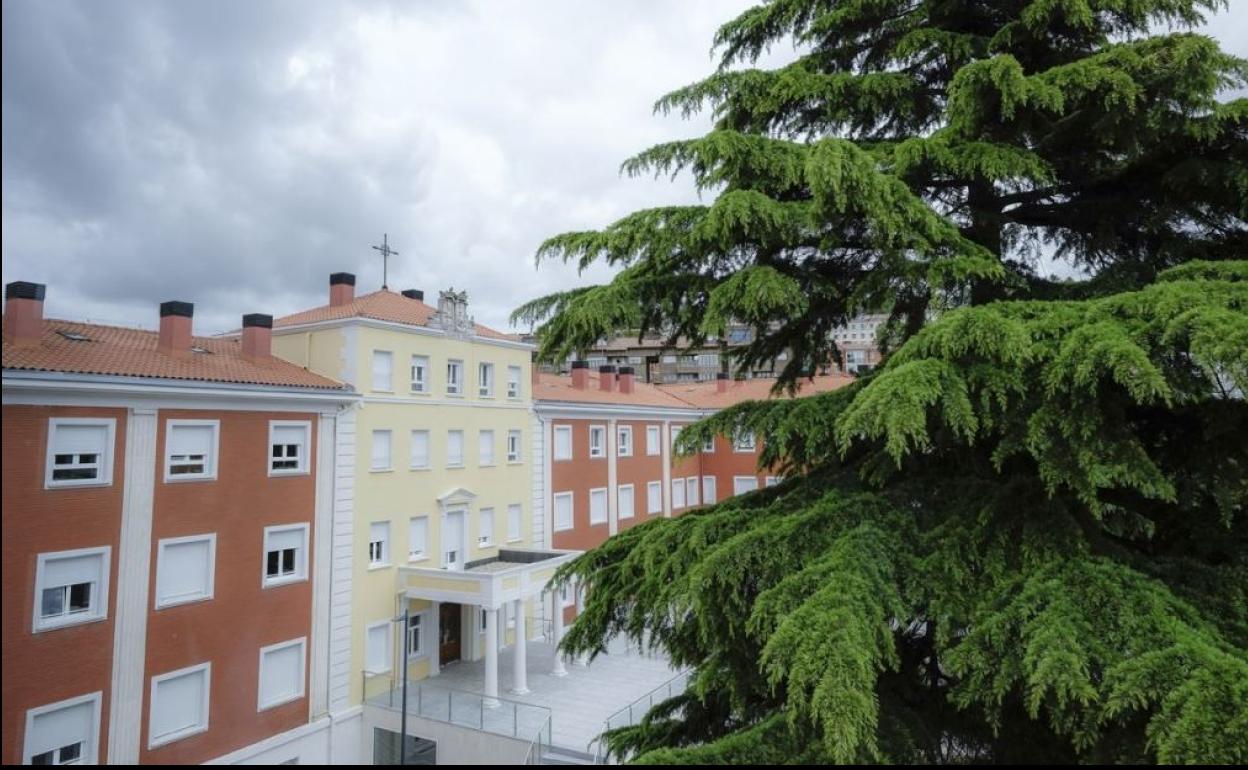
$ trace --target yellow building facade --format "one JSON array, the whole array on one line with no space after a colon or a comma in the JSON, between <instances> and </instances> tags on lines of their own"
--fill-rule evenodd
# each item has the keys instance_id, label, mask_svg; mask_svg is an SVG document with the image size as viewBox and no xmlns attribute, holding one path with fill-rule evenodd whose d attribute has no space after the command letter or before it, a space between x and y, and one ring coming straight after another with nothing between
<instances>
[{"instance_id":1,"label":"yellow building facade","mask_svg":"<svg viewBox=\"0 0 1248 770\"><path fill-rule=\"evenodd\" d=\"M450 661L487 659L486 696L497 696L497 649L541 634L552 611L542 607L546 579L566 555L541 552L540 526L533 517L531 346L471 323L464 293L442 292L435 310L416 291L399 294L385 290L355 298L352 276L337 273L331 280L331 304L278 320L273 329L273 354L316 372L348 383L363 395L354 424L353 455L339 471L338 496L351 501L335 519L338 530L332 557L333 592L350 591L350 601L337 603L339 637L349 626L349 664L343 652L338 679L352 704L368 695L369 680L388 680L405 661L409 678L433 676ZM513 690L525 691L524 672L518 671Z\"/></svg>"}]
</instances>

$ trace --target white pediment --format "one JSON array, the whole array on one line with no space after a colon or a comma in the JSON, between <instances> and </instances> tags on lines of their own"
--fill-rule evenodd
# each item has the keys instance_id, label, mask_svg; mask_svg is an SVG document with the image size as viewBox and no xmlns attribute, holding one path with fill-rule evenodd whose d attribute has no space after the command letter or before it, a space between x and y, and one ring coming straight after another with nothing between
<instances>
[{"instance_id":1,"label":"white pediment","mask_svg":"<svg viewBox=\"0 0 1248 770\"><path fill-rule=\"evenodd\" d=\"M476 498L476 494L462 487L455 487L445 492L437 498L439 505L443 508L459 505L466 505L471 503Z\"/></svg>"}]
</instances>

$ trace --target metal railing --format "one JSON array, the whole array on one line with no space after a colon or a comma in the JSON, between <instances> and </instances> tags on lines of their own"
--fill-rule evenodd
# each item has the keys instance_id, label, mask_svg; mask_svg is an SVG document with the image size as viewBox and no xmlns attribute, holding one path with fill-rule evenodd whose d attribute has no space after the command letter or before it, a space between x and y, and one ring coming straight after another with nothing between
<instances>
[{"instance_id":1,"label":"metal railing","mask_svg":"<svg viewBox=\"0 0 1248 770\"><path fill-rule=\"evenodd\" d=\"M541 764L546 751L551 747L552 729L552 717L548 716L531 743L527 752L524 764L529 765Z\"/></svg>"},{"instance_id":2,"label":"metal railing","mask_svg":"<svg viewBox=\"0 0 1248 770\"><path fill-rule=\"evenodd\" d=\"M613 714L605 720L602 732L638 724L656 703L667 700L686 690L690 680L691 670L686 669L667 681ZM604 738L601 733L594 741L594 755L593 764L607 764Z\"/></svg>"},{"instance_id":3,"label":"metal railing","mask_svg":"<svg viewBox=\"0 0 1248 770\"><path fill-rule=\"evenodd\" d=\"M512 738L524 739L536 735L529 743L537 744L544 733L547 747L549 743L551 711L548 707L500 698L488 698L482 694L451 689L408 679L407 714L414 716ZM402 708L402 680L387 674L378 674L365 671L363 675L365 704L395 710Z\"/></svg>"}]
</instances>

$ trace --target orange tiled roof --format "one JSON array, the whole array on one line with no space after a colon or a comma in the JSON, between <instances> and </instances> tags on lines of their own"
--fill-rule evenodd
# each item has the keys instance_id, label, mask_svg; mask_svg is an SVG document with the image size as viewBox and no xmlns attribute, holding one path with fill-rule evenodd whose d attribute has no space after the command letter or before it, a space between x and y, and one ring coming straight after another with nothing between
<instances>
[{"instance_id":1,"label":"orange tiled roof","mask_svg":"<svg viewBox=\"0 0 1248 770\"><path fill-rule=\"evenodd\" d=\"M193 352L187 358L177 358L158 351L159 332L129 328L89 324L45 318L42 336L38 345L18 346L5 341L3 345L3 369L138 377L323 389L346 390L348 386L275 357L263 362L249 361L242 356L240 339L192 337L192 345L208 352ZM87 341L75 341L60 332L84 336Z\"/></svg>"},{"instance_id":2,"label":"orange tiled roof","mask_svg":"<svg viewBox=\"0 0 1248 770\"><path fill-rule=\"evenodd\" d=\"M275 328L358 317L418 326L427 326L436 309L419 300L409 298L385 289L356 297L349 303L337 306L325 305L273 320ZM477 335L496 339L515 340L516 336L507 334L476 324L475 331Z\"/></svg>"},{"instance_id":3,"label":"orange tiled roof","mask_svg":"<svg viewBox=\"0 0 1248 770\"><path fill-rule=\"evenodd\" d=\"M587 403L628 406L649 406L675 408L689 408L688 404L650 384L635 381L634 392L630 394L622 393L617 388L610 391L601 390L597 373L591 373L586 388L582 389L573 388L571 376L547 374L542 373L532 389L534 400Z\"/></svg>"},{"instance_id":4,"label":"orange tiled roof","mask_svg":"<svg viewBox=\"0 0 1248 770\"><path fill-rule=\"evenodd\" d=\"M656 387L694 407L704 409L721 409L749 400L764 400L789 397L786 392L776 396L770 392L777 381L771 377L729 381L725 392L719 392L717 381L688 382L660 385ZM854 381L852 376L836 374L816 376L812 379L802 379L798 381L798 397L813 395L837 389Z\"/></svg>"}]
</instances>

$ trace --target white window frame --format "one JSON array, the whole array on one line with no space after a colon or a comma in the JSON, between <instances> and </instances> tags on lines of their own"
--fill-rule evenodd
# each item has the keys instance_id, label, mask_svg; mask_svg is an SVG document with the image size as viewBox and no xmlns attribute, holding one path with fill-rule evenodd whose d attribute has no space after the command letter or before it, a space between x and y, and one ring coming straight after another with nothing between
<instances>
[{"instance_id":1,"label":"white window frame","mask_svg":"<svg viewBox=\"0 0 1248 770\"><path fill-rule=\"evenodd\" d=\"M408 662L425 658L431 656L428 640L431 618L431 610L409 613L409 625L404 628L403 641L405 658ZM411 631L410 624L410 619L419 619L418 631L419 651L413 655L410 648Z\"/></svg>"},{"instance_id":2,"label":"white window frame","mask_svg":"<svg viewBox=\"0 0 1248 770\"><path fill-rule=\"evenodd\" d=\"M478 463L479 467L491 467L495 465L495 431L492 429L478 429ZM488 456L484 451L488 446ZM485 440L488 433L488 444Z\"/></svg>"},{"instance_id":3,"label":"white window frame","mask_svg":"<svg viewBox=\"0 0 1248 770\"><path fill-rule=\"evenodd\" d=\"M431 391L430 374L430 356L413 354L410 358L409 368L410 392L418 394L427 394Z\"/></svg>"},{"instance_id":4,"label":"white window frame","mask_svg":"<svg viewBox=\"0 0 1248 770\"><path fill-rule=\"evenodd\" d=\"M757 441L752 431L743 431L735 437L733 443L733 451L737 453L752 453L756 451Z\"/></svg>"},{"instance_id":5,"label":"white window frame","mask_svg":"<svg viewBox=\"0 0 1248 770\"><path fill-rule=\"evenodd\" d=\"M368 560L367 565L369 569L383 568L391 566L391 521L387 520L370 521L369 526L368 553ZM379 541L375 541L373 537L373 526L384 525L384 537ZM375 560L373 556L373 542L380 542L380 560Z\"/></svg>"},{"instance_id":6,"label":"white window frame","mask_svg":"<svg viewBox=\"0 0 1248 770\"><path fill-rule=\"evenodd\" d=\"M704 505L711 505L717 503L717 480L715 475L704 475L702 478L702 500Z\"/></svg>"},{"instance_id":7,"label":"white window frame","mask_svg":"<svg viewBox=\"0 0 1248 770\"><path fill-rule=\"evenodd\" d=\"M661 455L662 443L662 431L660 425L646 425L646 456L657 456Z\"/></svg>"},{"instance_id":8,"label":"white window frame","mask_svg":"<svg viewBox=\"0 0 1248 770\"><path fill-rule=\"evenodd\" d=\"M446 468L464 468L464 435L465 431L461 429L448 429L447 434L447 441L446 464ZM459 455L457 462L453 456L451 449L451 434L458 434L459 438Z\"/></svg>"},{"instance_id":9,"label":"white window frame","mask_svg":"<svg viewBox=\"0 0 1248 770\"><path fill-rule=\"evenodd\" d=\"M607 457L607 430L605 425L589 425L588 439L589 457L592 459L599 459ZM601 439L595 452L594 439L595 435L599 435Z\"/></svg>"},{"instance_id":10,"label":"white window frame","mask_svg":"<svg viewBox=\"0 0 1248 770\"><path fill-rule=\"evenodd\" d=\"M312 422L306 421L270 420L269 427L268 474L270 477L277 476L285 476L308 475L310 471L309 455L311 450ZM297 467L293 469L275 469L273 465L275 459L272 454L278 428L298 428L303 430L303 438L299 444L300 450Z\"/></svg>"},{"instance_id":11,"label":"white window frame","mask_svg":"<svg viewBox=\"0 0 1248 770\"><path fill-rule=\"evenodd\" d=\"M36 717L88 703L92 704L93 712L92 728L84 743L84 747L80 754L80 761L71 764L97 765L99 757L101 712L103 691L98 691L84 695L78 696L26 710L25 730L23 740L23 764L32 765L34 754L29 742L34 730Z\"/></svg>"},{"instance_id":12,"label":"white window frame","mask_svg":"<svg viewBox=\"0 0 1248 770\"><path fill-rule=\"evenodd\" d=\"M701 450L703 454L710 454L715 452L715 437L712 436L704 440Z\"/></svg>"},{"instance_id":13,"label":"white window frame","mask_svg":"<svg viewBox=\"0 0 1248 770\"><path fill-rule=\"evenodd\" d=\"M154 608L158 610L179 605L214 599L215 585L215 566L217 537L216 533L203 534L161 539L158 542L156 572L156 578L154 586ZM173 597L161 597L161 577L169 567L164 566L170 564L165 560L168 547L203 541L208 541L208 562L206 591L195 595L181 595Z\"/></svg>"},{"instance_id":14,"label":"white window frame","mask_svg":"<svg viewBox=\"0 0 1248 770\"><path fill-rule=\"evenodd\" d=\"M553 532L566 531L574 529L575 525L575 496L573 491L555 493L552 498L552 512ZM558 515L559 502L560 498L567 498L569 512L568 523L561 527Z\"/></svg>"},{"instance_id":15,"label":"white window frame","mask_svg":"<svg viewBox=\"0 0 1248 770\"><path fill-rule=\"evenodd\" d=\"M429 548L430 532L429 515L425 514L409 517L408 542L408 562L414 562L427 561L430 557ZM413 523L419 520L424 520L425 539L424 548L420 550L420 555L415 555L413 550L414 538L412 537L413 529Z\"/></svg>"},{"instance_id":16,"label":"white window frame","mask_svg":"<svg viewBox=\"0 0 1248 770\"><path fill-rule=\"evenodd\" d=\"M663 485L662 481L652 481L647 483L647 515L661 514L663 511ZM653 494L657 490L657 505L653 504L656 498Z\"/></svg>"},{"instance_id":17,"label":"white window frame","mask_svg":"<svg viewBox=\"0 0 1248 770\"><path fill-rule=\"evenodd\" d=\"M40 553L37 558L32 615L32 633L38 633L107 619L108 611L111 562L111 546L99 547ZM100 557L100 578L91 601L91 608L88 612L70 613L46 619L41 616L42 596L45 587L45 571L47 562L86 557Z\"/></svg>"},{"instance_id":18,"label":"white window frame","mask_svg":"<svg viewBox=\"0 0 1248 770\"><path fill-rule=\"evenodd\" d=\"M522 367L518 366L508 366L507 395L509 399L519 400L521 396Z\"/></svg>"},{"instance_id":19,"label":"white window frame","mask_svg":"<svg viewBox=\"0 0 1248 770\"><path fill-rule=\"evenodd\" d=\"M621 520L634 518L636 514L636 497L634 484L617 485L617 518ZM622 502L622 494L626 489L628 491L630 502L629 510L627 512Z\"/></svg>"},{"instance_id":20,"label":"white window frame","mask_svg":"<svg viewBox=\"0 0 1248 770\"><path fill-rule=\"evenodd\" d=\"M431 437L429 429L414 429L410 431L409 442L409 466L411 470L429 470L432 464ZM423 464L416 464L414 456L415 447L417 443L416 438L416 434L423 434L425 447L425 460Z\"/></svg>"},{"instance_id":21,"label":"white window frame","mask_svg":"<svg viewBox=\"0 0 1248 770\"><path fill-rule=\"evenodd\" d=\"M210 723L211 677L211 661L209 661L151 677L148 704L148 750L208 731ZM206 678L202 707L203 722L160 736L154 735L152 721L159 708L156 697L159 684L164 681L191 675L203 671Z\"/></svg>"},{"instance_id":22,"label":"white window frame","mask_svg":"<svg viewBox=\"0 0 1248 770\"><path fill-rule=\"evenodd\" d=\"M371 390L375 392L392 393L394 376L393 365L393 351L387 350L373 349L372 354L370 377ZM378 361L386 361L386 382L382 383L378 382Z\"/></svg>"},{"instance_id":23,"label":"white window frame","mask_svg":"<svg viewBox=\"0 0 1248 770\"><path fill-rule=\"evenodd\" d=\"M633 429L631 425L617 425L617 457L633 457Z\"/></svg>"},{"instance_id":24,"label":"white window frame","mask_svg":"<svg viewBox=\"0 0 1248 770\"><path fill-rule=\"evenodd\" d=\"M507 505L507 543L519 542L523 540L523 506L519 503L513 503ZM516 529L513 535L512 525L513 521L516 525Z\"/></svg>"},{"instance_id":25,"label":"white window frame","mask_svg":"<svg viewBox=\"0 0 1248 770\"><path fill-rule=\"evenodd\" d=\"M478 397L483 398L494 398L494 364L491 362L478 362Z\"/></svg>"},{"instance_id":26,"label":"white window frame","mask_svg":"<svg viewBox=\"0 0 1248 770\"><path fill-rule=\"evenodd\" d=\"M394 453L393 431L389 429L378 429L371 431L370 437L370 464L369 468L370 472L377 473L393 471ZM378 434L384 434L388 445L387 458L387 462L384 467L376 465L377 459L375 450Z\"/></svg>"},{"instance_id":27,"label":"white window frame","mask_svg":"<svg viewBox=\"0 0 1248 770\"><path fill-rule=\"evenodd\" d=\"M367 624L365 628L365 637L363 649L363 663L366 672L372 674L381 674L391 672L393 668L393 634L391 630L392 620L386 619ZM384 668L368 669L368 640L372 631L382 626L386 632L382 634L386 641L386 648L384 658Z\"/></svg>"},{"instance_id":28,"label":"white window frame","mask_svg":"<svg viewBox=\"0 0 1248 770\"><path fill-rule=\"evenodd\" d=\"M48 430L46 439L47 447L45 465L45 489L108 486L113 484L113 456L115 449L116 418L61 417L49 418ZM106 438L98 464L98 474L96 479L77 479L57 480L53 478L55 454L74 454L65 452L56 452L54 440L56 429L61 426L75 426L104 427L106 431Z\"/></svg>"},{"instance_id":29,"label":"white window frame","mask_svg":"<svg viewBox=\"0 0 1248 770\"><path fill-rule=\"evenodd\" d=\"M590 526L600 526L608 523L609 519L609 494L607 486L606 487L591 488L588 493L588 508L589 522ZM595 496L600 494L602 502L602 515L600 519L595 519L594 510L594 504Z\"/></svg>"},{"instance_id":30,"label":"white window frame","mask_svg":"<svg viewBox=\"0 0 1248 770\"><path fill-rule=\"evenodd\" d=\"M479 507L477 520L478 526L478 536L475 542L476 547L481 548L491 548L496 546L495 539L495 528L496 524L495 515L495 508L492 506ZM489 527L485 526L488 513Z\"/></svg>"},{"instance_id":31,"label":"white window frame","mask_svg":"<svg viewBox=\"0 0 1248 770\"><path fill-rule=\"evenodd\" d=\"M697 507L701 505L700 500L700 478L697 476L686 477L686 503L687 507Z\"/></svg>"},{"instance_id":32,"label":"white window frame","mask_svg":"<svg viewBox=\"0 0 1248 770\"><path fill-rule=\"evenodd\" d=\"M307 676L307 637L301 637L296 639L261 647L259 651L259 657L257 687L257 713L262 712L303 698L307 690L306 684ZM277 699L264 701L261 687L264 677L266 655L296 646L300 648L300 666L299 689L296 694L283 696Z\"/></svg>"},{"instance_id":33,"label":"white window frame","mask_svg":"<svg viewBox=\"0 0 1248 770\"><path fill-rule=\"evenodd\" d=\"M507 438L507 462L510 464L519 464L523 462L523 435L521 430L509 430ZM513 450L513 439L514 441L514 453Z\"/></svg>"},{"instance_id":34,"label":"white window frame","mask_svg":"<svg viewBox=\"0 0 1248 770\"><path fill-rule=\"evenodd\" d=\"M557 425L553 427L554 435L552 449L552 456L554 461L568 461L573 459L574 452L573 433L571 425ZM561 453L559 448L561 444L559 438L561 434L566 435L567 439L567 449L566 453Z\"/></svg>"},{"instance_id":35,"label":"white window frame","mask_svg":"<svg viewBox=\"0 0 1248 770\"><path fill-rule=\"evenodd\" d=\"M764 488L776 486L780 481L782 477L776 476L765 476L764 483Z\"/></svg>"},{"instance_id":36,"label":"white window frame","mask_svg":"<svg viewBox=\"0 0 1248 770\"><path fill-rule=\"evenodd\" d=\"M262 543L261 576L261 588L272 588L307 581L308 575L310 524L306 523L268 526L264 528ZM302 544L296 555L296 568L294 574L269 577L267 573L267 556L270 551L269 540L272 535L293 530L301 531L302 537Z\"/></svg>"},{"instance_id":37,"label":"white window frame","mask_svg":"<svg viewBox=\"0 0 1248 770\"><path fill-rule=\"evenodd\" d=\"M671 507L673 510L687 507L685 495L685 478L673 478L671 481Z\"/></svg>"},{"instance_id":38,"label":"white window frame","mask_svg":"<svg viewBox=\"0 0 1248 770\"><path fill-rule=\"evenodd\" d=\"M166 421L164 455L164 483L174 483L217 480L220 431L220 420L170 419ZM198 474L172 474L172 461L171 444L175 428L210 428L212 433L210 454L205 458L204 471Z\"/></svg>"},{"instance_id":39,"label":"white window frame","mask_svg":"<svg viewBox=\"0 0 1248 770\"><path fill-rule=\"evenodd\" d=\"M750 475L752 476L733 476L733 496L744 494L758 490L759 489L757 476ZM752 481L753 485L753 488L738 492L741 482L746 480Z\"/></svg>"},{"instance_id":40,"label":"white window frame","mask_svg":"<svg viewBox=\"0 0 1248 770\"><path fill-rule=\"evenodd\" d=\"M464 388L463 378L464 362L460 359L448 359L447 364L447 374L446 391L447 395L453 396L462 397Z\"/></svg>"},{"instance_id":41,"label":"white window frame","mask_svg":"<svg viewBox=\"0 0 1248 770\"><path fill-rule=\"evenodd\" d=\"M670 441L669 450L672 457L676 457L676 451L675 447L678 442L678 438L685 425L672 425L669 430L670 436Z\"/></svg>"},{"instance_id":42,"label":"white window frame","mask_svg":"<svg viewBox=\"0 0 1248 770\"><path fill-rule=\"evenodd\" d=\"M560 599L561 607L564 608L572 607L576 605L576 591L574 588L564 585L560 590Z\"/></svg>"}]
</instances>

